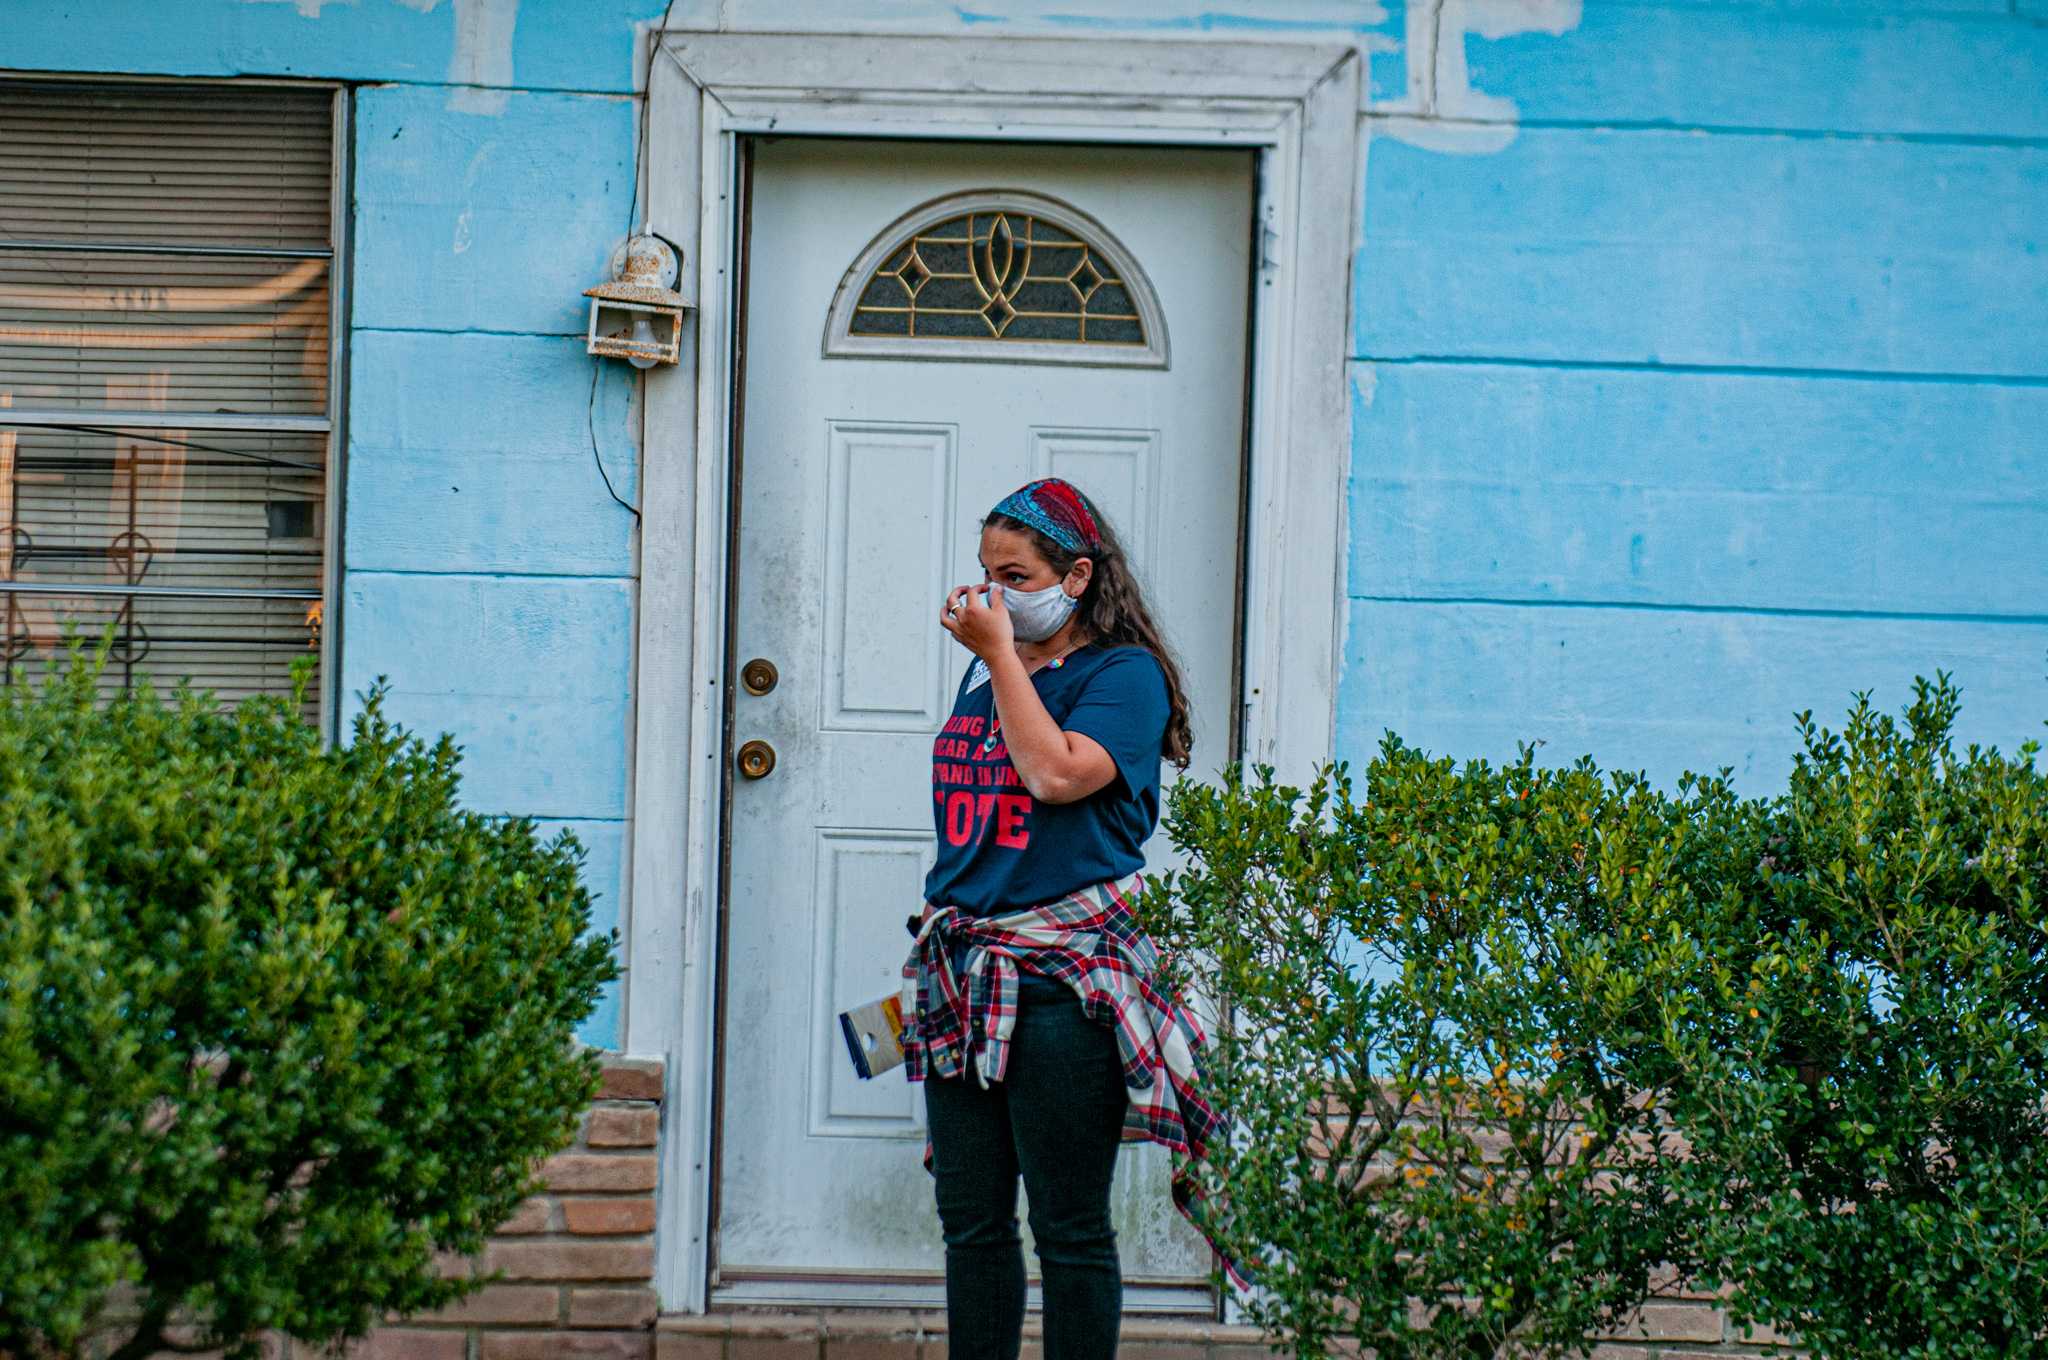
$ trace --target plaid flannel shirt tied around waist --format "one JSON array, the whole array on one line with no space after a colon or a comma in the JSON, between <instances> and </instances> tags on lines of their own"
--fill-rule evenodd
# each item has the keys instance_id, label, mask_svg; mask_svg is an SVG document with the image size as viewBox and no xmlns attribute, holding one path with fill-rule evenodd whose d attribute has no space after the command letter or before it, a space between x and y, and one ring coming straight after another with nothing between
<instances>
[{"instance_id":1,"label":"plaid flannel shirt tied around waist","mask_svg":"<svg viewBox=\"0 0 2048 1360\"><path fill-rule=\"evenodd\" d=\"M972 916L947 905L929 904L907 923L917 939L903 969L904 1054L907 1079L972 1077L984 1086L1004 1078L1018 1006L1019 970L1057 979L1075 991L1088 1018L1112 1027L1117 1037L1129 1101L1123 1131L1125 1141L1154 1140L1173 1151L1173 1197L1177 1208L1207 1237L1194 1166L1224 1132L1222 1120L1202 1094L1204 1033L1183 1000L1165 990L1158 977L1156 950L1129 906L1143 885L1143 872L1078 890L1053 901L995 916ZM1245 1275L1225 1256L1224 1267L1242 1285ZM964 947L963 965L955 968L954 944Z\"/></svg>"}]
</instances>

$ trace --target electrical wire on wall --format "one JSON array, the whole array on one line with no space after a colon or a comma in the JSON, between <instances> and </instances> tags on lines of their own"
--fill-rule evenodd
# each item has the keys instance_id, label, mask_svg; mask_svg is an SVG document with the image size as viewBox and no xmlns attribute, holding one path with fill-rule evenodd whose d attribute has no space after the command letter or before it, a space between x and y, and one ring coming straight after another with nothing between
<instances>
[{"instance_id":1,"label":"electrical wire on wall","mask_svg":"<svg viewBox=\"0 0 2048 1360\"><path fill-rule=\"evenodd\" d=\"M658 26L647 46L647 60L640 84L640 106L638 111L633 170L625 229L630 238L639 206L640 185L646 162L648 109L651 102L651 77L654 60L676 0L667 0ZM595 414L599 380L604 364L594 361L586 413L586 427L594 462L612 499L641 519L641 513L638 507L619 497L610 480L602 459L595 430Z\"/></svg>"},{"instance_id":2,"label":"electrical wire on wall","mask_svg":"<svg viewBox=\"0 0 2048 1360\"><path fill-rule=\"evenodd\" d=\"M591 380L586 416L586 426L594 461L608 492L613 500L633 513L636 519L640 518L640 511L636 506L619 497L610 480L599 451L594 418L599 378L603 371L603 360L593 360Z\"/></svg>"}]
</instances>

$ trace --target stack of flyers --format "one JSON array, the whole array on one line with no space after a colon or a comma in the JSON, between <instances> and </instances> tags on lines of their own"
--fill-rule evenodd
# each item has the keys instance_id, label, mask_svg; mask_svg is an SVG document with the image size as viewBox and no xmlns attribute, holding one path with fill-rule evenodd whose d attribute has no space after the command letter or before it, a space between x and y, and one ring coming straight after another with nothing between
<instances>
[{"instance_id":1,"label":"stack of flyers","mask_svg":"<svg viewBox=\"0 0 2048 1360\"><path fill-rule=\"evenodd\" d=\"M903 1012L900 994L892 994L842 1012L839 1021L855 1070L862 1079L870 1079L902 1065L905 1060L902 1046Z\"/></svg>"}]
</instances>

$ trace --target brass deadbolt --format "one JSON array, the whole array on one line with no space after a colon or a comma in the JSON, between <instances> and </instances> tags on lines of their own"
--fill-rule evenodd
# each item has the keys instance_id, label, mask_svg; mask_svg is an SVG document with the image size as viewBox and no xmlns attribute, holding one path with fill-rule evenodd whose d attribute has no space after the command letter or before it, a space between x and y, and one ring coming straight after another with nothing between
<instances>
[{"instance_id":1,"label":"brass deadbolt","mask_svg":"<svg viewBox=\"0 0 2048 1360\"><path fill-rule=\"evenodd\" d=\"M776 753L770 744L757 738L743 743L737 753L736 763L739 773L750 780L757 780L766 776L774 769L776 762Z\"/></svg>"},{"instance_id":2,"label":"brass deadbolt","mask_svg":"<svg viewBox=\"0 0 2048 1360\"><path fill-rule=\"evenodd\" d=\"M775 665L765 658L755 658L745 663L741 671L741 683L748 693L758 696L767 694L775 688L780 675Z\"/></svg>"}]
</instances>

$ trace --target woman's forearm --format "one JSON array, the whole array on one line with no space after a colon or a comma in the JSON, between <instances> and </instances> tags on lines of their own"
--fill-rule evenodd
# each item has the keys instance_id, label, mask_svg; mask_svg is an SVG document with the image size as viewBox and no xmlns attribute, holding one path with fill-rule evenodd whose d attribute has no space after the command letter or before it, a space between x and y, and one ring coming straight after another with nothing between
<instances>
[{"instance_id":1,"label":"woman's forearm","mask_svg":"<svg viewBox=\"0 0 2048 1360\"><path fill-rule=\"evenodd\" d=\"M1065 803L1081 798L1108 781L1095 779L1090 787L1090 763L1048 712L1023 663L1011 650L988 662L995 705L1011 764L1028 792L1041 803Z\"/></svg>"}]
</instances>

